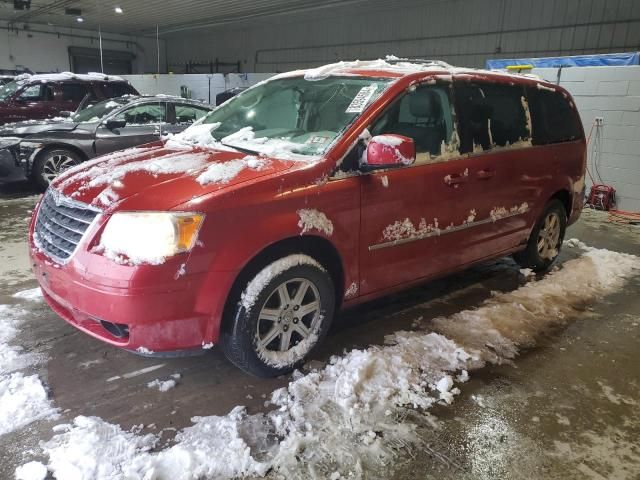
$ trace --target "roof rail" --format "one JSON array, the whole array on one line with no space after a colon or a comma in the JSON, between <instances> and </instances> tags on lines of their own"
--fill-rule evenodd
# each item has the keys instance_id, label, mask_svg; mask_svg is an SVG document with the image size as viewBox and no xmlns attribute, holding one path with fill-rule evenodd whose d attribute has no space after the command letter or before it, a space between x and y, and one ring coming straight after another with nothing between
<instances>
[{"instance_id":1,"label":"roof rail","mask_svg":"<svg viewBox=\"0 0 640 480\"><path fill-rule=\"evenodd\" d=\"M386 57L385 61L391 64L394 64L404 62L419 64L426 65L432 65L439 66L447 68L452 66L444 61L430 59L410 58Z\"/></svg>"}]
</instances>

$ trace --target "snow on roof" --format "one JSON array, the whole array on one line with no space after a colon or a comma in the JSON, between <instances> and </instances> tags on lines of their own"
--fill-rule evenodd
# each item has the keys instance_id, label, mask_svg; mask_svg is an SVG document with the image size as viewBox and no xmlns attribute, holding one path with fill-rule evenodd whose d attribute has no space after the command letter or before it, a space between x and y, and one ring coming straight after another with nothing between
<instances>
[{"instance_id":1,"label":"snow on roof","mask_svg":"<svg viewBox=\"0 0 640 480\"><path fill-rule=\"evenodd\" d=\"M87 74L77 74L70 72L63 72L59 73L37 74L32 75L28 74L19 75L18 79L27 79L34 82L41 81L53 81L74 80L72 79L87 81L125 81L122 77L111 75L107 75L95 72L91 72Z\"/></svg>"},{"instance_id":2,"label":"snow on roof","mask_svg":"<svg viewBox=\"0 0 640 480\"><path fill-rule=\"evenodd\" d=\"M303 76L308 81L321 80L333 75L340 76L348 76L375 71L386 72L395 76L401 76L430 71L452 75L478 75L505 76L513 78L527 78L548 83L539 77L529 74L524 74L502 71L453 66L443 61L419 59L401 58L388 54L384 59L368 60L341 61L311 69L290 71L273 76L269 80L299 76Z\"/></svg>"}]
</instances>

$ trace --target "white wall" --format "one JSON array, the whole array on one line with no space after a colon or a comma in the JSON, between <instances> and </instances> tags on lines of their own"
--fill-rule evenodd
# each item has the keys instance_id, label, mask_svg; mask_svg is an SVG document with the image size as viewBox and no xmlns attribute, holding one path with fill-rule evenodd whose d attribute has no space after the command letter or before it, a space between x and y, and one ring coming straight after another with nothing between
<instances>
[{"instance_id":1,"label":"white wall","mask_svg":"<svg viewBox=\"0 0 640 480\"><path fill-rule=\"evenodd\" d=\"M583 123L586 135L588 135L597 116L603 118L603 124L594 126L589 147L589 169L596 182L612 185L616 189L619 209L633 211L640 211L640 66L629 66L625 67L593 67L567 68L562 70L560 84L573 95ZM533 73L555 83L557 78L557 68L533 69Z\"/></svg>"},{"instance_id":2,"label":"white wall","mask_svg":"<svg viewBox=\"0 0 640 480\"><path fill-rule=\"evenodd\" d=\"M217 94L234 87L248 87L268 78L273 74L267 73L259 74L180 74L146 75L123 75L141 94L163 94L181 96L181 86L186 86L191 90L193 99L209 102L209 97L215 106L215 98Z\"/></svg>"},{"instance_id":3,"label":"white wall","mask_svg":"<svg viewBox=\"0 0 640 480\"><path fill-rule=\"evenodd\" d=\"M97 32L87 30L73 29L43 25L31 24L29 30L9 30L6 22L0 22L0 68L14 69L18 66L26 67L36 72L58 72L71 70L68 47L73 46L97 49L99 45ZM133 62L134 73L157 72L157 52L155 39L103 33L103 49L108 50L114 50L133 53L136 57ZM161 57L161 73L166 71L164 40L160 43Z\"/></svg>"},{"instance_id":4,"label":"white wall","mask_svg":"<svg viewBox=\"0 0 640 480\"><path fill-rule=\"evenodd\" d=\"M187 60L206 62L216 58L226 62L241 62L243 72L277 72L318 65L344 59L376 59L388 54L424 58L437 58L460 66L484 66L485 59L566 55L588 53L635 51L640 44L640 0L407 0L392 2L388 0L371 0L363 3L344 2L344 6L313 10L302 13L266 17L234 24L181 32L166 37L170 71L182 72Z\"/></svg>"}]
</instances>

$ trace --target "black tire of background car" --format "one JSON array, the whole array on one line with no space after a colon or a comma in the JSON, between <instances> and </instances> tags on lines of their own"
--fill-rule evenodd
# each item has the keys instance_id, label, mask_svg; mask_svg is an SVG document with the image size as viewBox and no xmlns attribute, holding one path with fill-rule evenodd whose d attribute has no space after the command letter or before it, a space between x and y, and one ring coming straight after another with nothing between
<instances>
[{"instance_id":1,"label":"black tire of background car","mask_svg":"<svg viewBox=\"0 0 640 480\"><path fill-rule=\"evenodd\" d=\"M44 168L47 160L56 155L63 155L68 157L73 160L73 165L76 165L82 162L82 158L76 153L72 151L64 149L50 149L42 151L38 154L33 163L30 176L31 180L43 191L47 189L49 185L49 181L44 177Z\"/></svg>"},{"instance_id":2,"label":"black tire of background car","mask_svg":"<svg viewBox=\"0 0 640 480\"><path fill-rule=\"evenodd\" d=\"M531 233L525 250L519 252L513 256L516 262L523 268L531 268L535 273L547 271L556 260L560 252L564 238L567 224L567 214L564 205L557 199L552 199L546 206ZM537 244L539 233L544 223L545 219L551 212L556 212L560 221L560 234L557 249L557 254L551 259L541 257L539 253Z\"/></svg>"},{"instance_id":3,"label":"black tire of background car","mask_svg":"<svg viewBox=\"0 0 640 480\"><path fill-rule=\"evenodd\" d=\"M234 364L245 372L263 378L274 377L288 373L301 365L310 357L327 334L335 312L335 291L332 279L329 274L315 266L309 265L297 265L286 270L274 277L261 291L257 298L253 307L248 311L242 305L238 297L234 300L238 305L234 313L234 318L227 323L227 328L223 328L220 334L219 345L226 357ZM268 364L258 356L255 345L258 316L263 306L275 287L283 282L295 278L303 278L313 283L319 292L321 305L321 323L316 342L304 357L295 362L280 368Z\"/></svg>"}]
</instances>

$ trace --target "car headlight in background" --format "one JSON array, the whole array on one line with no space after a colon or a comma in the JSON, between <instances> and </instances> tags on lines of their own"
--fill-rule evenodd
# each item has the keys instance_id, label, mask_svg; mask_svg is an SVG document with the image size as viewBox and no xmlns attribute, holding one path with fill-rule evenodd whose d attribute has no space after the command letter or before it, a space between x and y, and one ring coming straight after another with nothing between
<instances>
[{"instance_id":1,"label":"car headlight in background","mask_svg":"<svg viewBox=\"0 0 640 480\"><path fill-rule=\"evenodd\" d=\"M155 265L163 263L166 258L182 252L190 251L195 244L200 227L204 218L204 214L194 213L172 212L120 212L114 214L109 220L102 234L99 246L105 256L119 262L133 264L142 264L146 263Z\"/></svg>"},{"instance_id":2,"label":"car headlight in background","mask_svg":"<svg viewBox=\"0 0 640 480\"><path fill-rule=\"evenodd\" d=\"M0 137L0 150L8 148L17 146L21 141L22 139L18 137Z\"/></svg>"}]
</instances>

